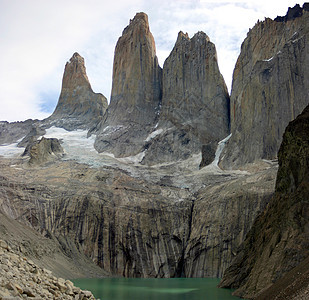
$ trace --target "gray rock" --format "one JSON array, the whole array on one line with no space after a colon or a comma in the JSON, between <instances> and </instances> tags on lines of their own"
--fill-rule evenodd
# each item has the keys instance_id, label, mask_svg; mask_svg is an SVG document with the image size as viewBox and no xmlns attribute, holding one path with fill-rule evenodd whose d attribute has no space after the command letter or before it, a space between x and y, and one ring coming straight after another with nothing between
<instances>
[{"instance_id":1,"label":"gray rock","mask_svg":"<svg viewBox=\"0 0 309 300\"><path fill-rule=\"evenodd\" d=\"M163 72L163 92L162 105L159 122L154 131L162 131L155 138L151 139L147 145L147 150L143 163L151 165L157 163L168 162L186 158L201 151L204 144L215 143L227 136L229 133L229 98L226 86L218 67L216 50L214 44L210 42L209 38L204 32L199 32L190 39L187 34L180 32L175 45L171 53L164 63ZM215 155L212 151L212 161Z\"/></svg>"},{"instance_id":2,"label":"gray rock","mask_svg":"<svg viewBox=\"0 0 309 300\"><path fill-rule=\"evenodd\" d=\"M309 36L309 12L304 11L302 16L292 19L287 22L279 22L268 19L262 22L258 22L248 34L242 45L241 52L236 64L233 76L233 82L231 98L231 128L232 136L222 154L221 166L225 168L236 168L245 164L253 162L259 159L275 159L281 142L284 131L289 122L294 119L306 106L309 102L309 96L308 92L309 80L307 75L309 71L309 60L308 56L309 48L307 41Z\"/></svg>"},{"instance_id":3,"label":"gray rock","mask_svg":"<svg viewBox=\"0 0 309 300\"><path fill-rule=\"evenodd\" d=\"M41 125L49 127L55 126L64 128L68 130L72 130L80 128L84 129L88 129L94 126L104 116L107 106L107 99L102 94L93 92L87 76L84 60L78 53L74 53L72 57L65 67L62 83L61 93L55 110L51 116L43 121Z\"/></svg>"},{"instance_id":4,"label":"gray rock","mask_svg":"<svg viewBox=\"0 0 309 300\"><path fill-rule=\"evenodd\" d=\"M33 144L31 143L29 147L30 148L26 148L25 152L29 153L30 156L29 165L38 165L43 164L49 161L53 161L58 159L62 157L64 153L63 150L62 146L60 144L59 140L55 138L46 138L42 137L42 139Z\"/></svg>"},{"instance_id":5,"label":"gray rock","mask_svg":"<svg viewBox=\"0 0 309 300\"><path fill-rule=\"evenodd\" d=\"M159 105L161 101L161 75L162 71L157 60L154 40L149 28L148 17L145 13L137 13L134 18L124 30L116 45L113 69L113 78L111 98L110 104L107 110L106 120L102 122L101 127L98 132L95 144L95 148L100 152L110 152L119 157L135 155L143 150L144 142L150 132L157 121Z\"/></svg>"}]
</instances>

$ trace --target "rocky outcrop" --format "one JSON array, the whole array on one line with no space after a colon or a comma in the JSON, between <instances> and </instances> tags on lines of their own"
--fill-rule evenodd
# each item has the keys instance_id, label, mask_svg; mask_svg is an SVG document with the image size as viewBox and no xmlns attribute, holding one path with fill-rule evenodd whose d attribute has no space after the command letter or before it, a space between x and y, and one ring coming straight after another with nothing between
<instances>
[{"instance_id":1,"label":"rocky outcrop","mask_svg":"<svg viewBox=\"0 0 309 300\"><path fill-rule=\"evenodd\" d=\"M70 280L66 280L62 278L57 278L51 274L52 272L44 268L43 269L38 266L32 261L14 252L7 242L0 240L0 267L1 271L0 286L0 299L29 299L27 298L39 299L95 299L91 292L82 290L74 285Z\"/></svg>"},{"instance_id":2,"label":"rocky outcrop","mask_svg":"<svg viewBox=\"0 0 309 300\"><path fill-rule=\"evenodd\" d=\"M23 139L38 123L39 125L39 121L37 120L28 119L28 120L20 122L12 122L10 123L6 121L0 121L0 145L11 144Z\"/></svg>"},{"instance_id":3,"label":"rocky outcrop","mask_svg":"<svg viewBox=\"0 0 309 300\"><path fill-rule=\"evenodd\" d=\"M308 199L309 185L309 165L308 161L309 153L309 106L307 106L303 113L290 123L284 134L282 143L278 154L279 162L279 167L276 184L276 192L266 209L256 220L234 261L224 274L223 280L220 285L224 287L237 288L235 294L248 298L252 298L275 282L294 267L295 267L309 256L309 203Z\"/></svg>"},{"instance_id":4,"label":"rocky outcrop","mask_svg":"<svg viewBox=\"0 0 309 300\"><path fill-rule=\"evenodd\" d=\"M47 123L48 127L53 126L62 127L68 130L78 129L76 128L88 129L92 127L103 118L105 112L108 104L106 99L102 94L93 92L87 76L84 60L78 53L74 53L69 62L66 64L62 81L61 93L55 110L49 118L43 121L43 124Z\"/></svg>"},{"instance_id":5,"label":"rocky outcrop","mask_svg":"<svg viewBox=\"0 0 309 300\"><path fill-rule=\"evenodd\" d=\"M55 138L46 138L42 137L41 140L33 143L30 143L28 147L26 147L24 154L24 155L29 154L30 158L29 163L29 165L38 165L43 164L49 161L53 161L58 159L62 157L64 153L62 146L60 144L59 140Z\"/></svg>"},{"instance_id":6,"label":"rocky outcrop","mask_svg":"<svg viewBox=\"0 0 309 300\"><path fill-rule=\"evenodd\" d=\"M288 16L277 20L266 19L262 22L258 22L248 34L241 48L241 52L236 64L233 76L233 83L231 97L231 128L232 136L222 156L221 166L225 168L233 168L262 159L272 159L276 158L283 134L288 122L294 119L306 106L309 102L308 90L309 80L307 75L309 71L308 42L309 37L308 24L309 13L305 4L303 9L294 8L289 10ZM299 12L294 14L295 9Z\"/></svg>"},{"instance_id":7,"label":"rocky outcrop","mask_svg":"<svg viewBox=\"0 0 309 300\"><path fill-rule=\"evenodd\" d=\"M113 70L113 79L110 106L108 107L106 119L103 123L96 140L95 147L100 152L110 152L119 157L134 155L143 150L144 142L150 132L157 121L161 96L161 83L162 71L158 64L158 60L156 56L155 42L149 28L148 17L145 13L138 13L124 30L116 45L115 52Z\"/></svg>"},{"instance_id":8,"label":"rocky outcrop","mask_svg":"<svg viewBox=\"0 0 309 300\"><path fill-rule=\"evenodd\" d=\"M173 173L171 167L159 169L148 168L140 171L141 166L126 171L113 167L95 168L69 161L57 161L52 164L45 164L43 168L30 168L23 164L23 160L5 161L1 164L2 176L0 180L0 208L5 214L34 228L47 237L54 236L68 257L84 255L108 272L118 276L136 277L219 276L230 263L236 249L243 240L255 217L265 206L274 189L274 180L276 169L272 167L256 175L211 174L202 169L194 173L180 170Z\"/></svg>"},{"instance_id":9,"label":"rocky outcrop","mask_svg":"<svg viewBox=\"0 0 309 300\"><path fill-rule=\"evenodd\" d=\"M213 161L217 142L226 137L229 133L229 98L226 86L218 67L216 50L214 44L210 42L209 38L204 32L199 32L190 39L187 34L180 32L175 45L171 53L164 63L163 72L163 92L162 105L159 123L153 128L154 136L150 136L146 147L147 151L143 162L147 164L161 163L181 159L185 159L192 155L201 151L203 145L209 145Z\"/></svg>"},{"instance_id":10,"label":"rocky outcrop","mask_svg":"<svg viewBox=\"0 0 309 300\"><path fill-rule=\"evenodd\" d=\"M223 273L230 264L234 257L239 246L250 229L255 219L258 215L265 207L273 194L276 172L276 168L269 168L252 175L230 180L222 183L217 182L202 188L196 195L192 216L190 237L185 249L184 262L184 273L186 277L216 277L221 278Z\"/></svg>"}]
</instances>

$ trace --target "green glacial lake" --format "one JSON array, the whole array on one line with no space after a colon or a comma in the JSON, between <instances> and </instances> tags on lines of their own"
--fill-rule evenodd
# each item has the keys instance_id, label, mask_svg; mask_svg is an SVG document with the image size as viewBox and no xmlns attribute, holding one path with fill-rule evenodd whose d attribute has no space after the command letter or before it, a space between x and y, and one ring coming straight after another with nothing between
<instances>
[{"instance_id":1,"label":"green glacial lake","mask_svg":"<svg viewBox=\"0 0 309 300\"><path fill-rule=\"evenodd\" d=\"M96 298L103 300L185 300L199 300L203 299L208 300L230 300L241 299L231 295L231 291L226 289L220 289L216 287L221 279L214 278L184 278L162 279L146 279L124 278L104 278L102 279L77 279L73 280L74 284L83 289L90 290Z\"/></svg>"}]
</instances>

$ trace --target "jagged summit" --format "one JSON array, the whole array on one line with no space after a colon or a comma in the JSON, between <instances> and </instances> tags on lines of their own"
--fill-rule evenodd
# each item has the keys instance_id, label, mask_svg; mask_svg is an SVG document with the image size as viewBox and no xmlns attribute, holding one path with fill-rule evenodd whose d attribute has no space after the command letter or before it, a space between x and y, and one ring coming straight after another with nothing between
<instances>
[{"instance_id":1,"label":"jagged summit","mask_svg":"<svg viewBox=\"0 0 309 300\"><path fill-rule=\"evenodd\" d=\"M279 22L286 22L302 16L304 11L309 11L309 3L307 2L303 4L303 7L302 7L298 4L296 4L293 8L289 7L287 14L284 16L278 16L278 17L274 19L274 21Z\"/></svg>"},{"instance_id":2,"label":"jagged summit","mask_svg":"<svg viewBox=\"0 0 309 300\"><path fill-rule=\"evenodd\" d=\"M148 16L146 13L142 12L138 12L133 19L130 19L129 25L123 30L122 35L124 35L132 30L132 28L136 29L136 27L143 27L143 28L146 32L150 32L148 17Z\"/></svg>"},{"instance_id":3,"label":"jagged summit","mask_svg":"<svg viewBox=\"0 0 309 300\"><path fill-rule=\"evenodd\" d=\"M143 162L146 164L151 164L175 161L179 159L184 159L189 157L193 154L201 153L203 145L209 145L204 149L210 149L211 155L211 162L214 158L215 150L217 146L217 142L229 135L229 97L225 83L218 67L216 50L215 46L204 32L198 32L190 39L188 35L180 31L173 49L163 66L163 87L162 106L158 125L154 130L153 137L148 141L147 148Z\"/></svg>"},{"instance_id":4,"label":"jagged summit","mask_svg":"<svg viewBox=\"0 0 309 300\"><path fill-rule=\"evenodd\" d=\"M283 134L286 127L291 120L295 119L309 102L308 88L309 84L308 77L309 63L308 54L309 50L307 41L309 36L309 11L302 9L302 15L295 18L289 17L289 22L279 22L268 18L262 22L258 22L248 33L242 45L241 50L234 69L231 97L231 128L232 136L222 154L223 159L221 164L222 168L236 167L262 159L276 159L278 150L281 143ZM295 15L299 9L296 5L286 16ZM307 9L307 4L303 6Z\"/></svg>"},{"instance_id":5,"label":"jagged summit","mask_svg":"<svg viewBox=\"0 0 309 300\"><path fill-rule=\"evenodd\" d=\"M75 52L68 62L66 64L64 73L63 77L62 86L63 89L71 88L75 89L76 88L84 86L92 90L91 87L89 80L87 76L86 71L84 60L85 59L81 56L76 52Z\"/></svg>"},{"instance_id":6,"label":"jagged summit","mask_svg":"<svg viewBox=\"0 0 309 300\"><path fill-rule=\"evenodd\" d=\"M86 69L83 56L82 58L76 51L67 63L66 62L62 83L61 93L55 110L51 116L45 121L50 122L54 125L68 129L89 128L103 116L107 107L107 99L102 94L93 92L88 78L86 73Z\"/></svg>"}]
</instances>

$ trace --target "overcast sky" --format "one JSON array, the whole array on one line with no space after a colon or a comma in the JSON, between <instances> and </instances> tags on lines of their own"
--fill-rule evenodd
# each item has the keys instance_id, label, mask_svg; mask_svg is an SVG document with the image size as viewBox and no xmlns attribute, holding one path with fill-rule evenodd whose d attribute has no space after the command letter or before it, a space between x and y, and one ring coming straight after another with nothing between
<instances>
[{"instance_id":1,"label":"overcast sky","mask_svg":"<svg viewBox=\"0 0 309 300\"><path fill-rule=\"evenodd\" d=\"M253 27L258 20L262 20L266 17L274 18L278 15L285 15L289 6L293 7L298 1L280 0L215 0L211 1L203 0L85 0L0 0L0 120L12 121L33 118L41 119L51 114L56 106L60 94L61 82L65 64L76 51L85 58L87 74L94 91L102 93L109 99L111 90L112 68L115 45L123 30L136 13L142 11L148 14L151 31L156 42L157 54L161 67L172 49L179 31L187 32L191 38L197 31L204 31L216 45L220 70L230 91L233 70L241 45L249 29Z\"/></svg>"}]
</instances>

